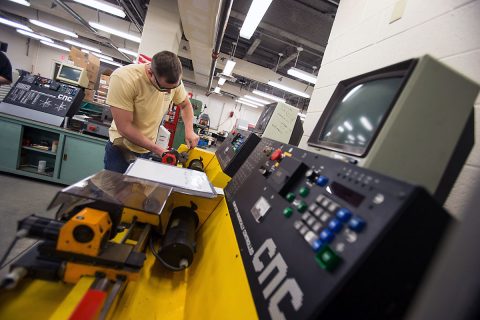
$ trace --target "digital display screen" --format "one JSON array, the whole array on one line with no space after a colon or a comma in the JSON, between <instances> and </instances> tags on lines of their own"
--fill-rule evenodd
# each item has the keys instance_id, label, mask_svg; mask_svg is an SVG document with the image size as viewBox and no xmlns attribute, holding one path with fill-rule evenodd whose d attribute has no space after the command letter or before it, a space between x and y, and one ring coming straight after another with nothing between
<instances>
[{"instance_id":1,"label":"digital display screen","mask_svg":"<svg viewBox=\"0 0 480 320\"><path fill-rule=\"evenodd\" d=\"M265 106L263 111L259 118L253 131L257 133L263 134L272 116L274 111L277 104L273 103Z\"/></svg>"},{"instance_id":2,"label":"digital display screen","mask_svg":"<svg viewBox=\"0 0 480 320\"><path fill-rule=\"evenodd\" d=\"M67 66L63 65L60 70L59 77L70 80L76 82L78 82L80 79L81 74L82 70L81 70Z\"/></svg>"},{"instance_id":3,"label":"digital display screen","mask_svg":"<svg viewBox=\"0 0 480 320\"><path fill-rule=\"evenodd\" d=\"M348 89L337 103L325 126L318 140L335 145L347 145L351 147L359 153L363 153L375 135L386 114L387 114L392 103L402 84L403 77L391 77L371 81L359 84Z\"/></svg>"},{"instance_id":4,"label":"digital display screen","mask_svg":"<svg viewBox=\"0 0 480 320\"><path fill-rule=\"evenodd\" d=\"M332 182L327 189L332 194L342 199L351 205L355 207L357 207L361 204L365 197L364 195L360 194L353 190L337 182Z\"/></svg>"}]
</instances>

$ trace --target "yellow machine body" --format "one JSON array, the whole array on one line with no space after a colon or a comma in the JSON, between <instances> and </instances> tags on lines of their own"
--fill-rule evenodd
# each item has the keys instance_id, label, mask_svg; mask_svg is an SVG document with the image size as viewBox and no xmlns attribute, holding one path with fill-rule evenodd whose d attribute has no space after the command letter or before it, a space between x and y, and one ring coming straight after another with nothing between
<instances>
[{"instance_id":1,"label":"yellow machine body","mask_svg":"<svg viewBox=\"0 0 480 320\"><path fill-rule=\"evenodd\" d=\"M68 252L91 256L98 256L102 249L102 245L107 241L110 234L112 223L107 212L89 208L85 208L65 223L65 225L61 228L56 249L60 251ZM91 240L87 241L91 237L88 237L83 240L77 236L75 236L84 230L92 233Z\"/></svg>"},{"instance_id":2,"label":"yellow machine body","mask_svg":"<svg viewBox=\"0 0 480 320\"><path fill-rule=\"evenodd\" d=\"M155 259L150 250L146 250L147 258L137 280L128 282L124 291L118 298L109 314L109 319L172 319L176 320L205 319L258 319L253 299L235 236L226 201L222 196L216 200L210 199L198 203L200 209L203 213L199 215L201 222L196 236L197 250L192 265L184 271L172 272L166 269ZM0 319L30 319L34 313L36 319L67 319L91 284L93 277L83 277L74 285L36 280L27 280L13 291L0 293ZM174 205L185 203L189 198L175 192L171 197ZM219 171L211 166L219 166L216 160L212 162L213 157L205 167L207 174ZM195 159L200 155L205 159L203 150L195 149L189 152ZM217 182L212 184L218 187L228 182L217 176ZM115 239L122 237L120 233Z\"/></svg>"}]
</instances>

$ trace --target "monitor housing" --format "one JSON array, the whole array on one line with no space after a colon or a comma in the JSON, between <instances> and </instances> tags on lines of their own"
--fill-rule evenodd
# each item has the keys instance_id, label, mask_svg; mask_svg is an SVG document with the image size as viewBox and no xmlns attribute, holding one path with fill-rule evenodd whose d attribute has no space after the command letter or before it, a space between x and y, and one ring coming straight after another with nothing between
<instances>
[{"instance_id":1,"label":"monitor housing","mask_svg":"<svg viewBox=\"0 0 480 320\"><path fill-rule=\"evenodd\" d=\"M280 102L276 103L272 103L265 106L253 131L253 132L262 137L297 146L299 143L303 134L303 127L301 119L298 115L299 109L285 103Z\"/></svg>"},{"instance_id":2,"label":"monitor housing","mask_svg":"<svg viewBox=\"0 0 480 320\"><path fill-rule=\"evenodd\" d=\"M87 69L71 65L61 64L59 68L58 72L56 76L56 80L62 82L86 88L88 87L89 81L87 74Z\"/></svg>"},{"instance_id":3,"label":"monitor housing","mask_svg":"<svg viewBox=\"0 0 480 320\"><path fill-rule=\"evenodd\" d=\"M412 59L341 81L338 85L313 131L308 141L309 146L319 148L319 153L332 157L342 159L396 178L424 186L441 202L445 201L474 144L474 102L479 90L479 85L430 56L426 55L418 59Z\"/></svg>"}]
</instances>

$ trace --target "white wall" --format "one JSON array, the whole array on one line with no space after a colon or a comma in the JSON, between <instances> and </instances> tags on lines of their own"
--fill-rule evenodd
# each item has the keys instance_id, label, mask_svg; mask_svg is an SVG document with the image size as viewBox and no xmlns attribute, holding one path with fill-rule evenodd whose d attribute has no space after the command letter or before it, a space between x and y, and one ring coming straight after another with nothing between
<instances>
[{"instance_id":1,"label":"white wall","mask_svg":"<svg viewBox=\"0 0 480 320\"><path fill-rule=\"evenodd\" d=\"M336 86L340 80L428 53L480 83L480 0L438 0L434 1L416 0L407 0L404 14L400 20L389 23L396 0L342 0L338 9L335 21L333 26L304 124L305 134L299 146L307 148L306 142ZM480 189L480 142L477 142L446 204L447 209L457 216L468 210L476 210L480 205L480 197L476 196ZM480 138L480 97L476 99L476 138Z\"/></svg>"},{"instance_id":2,"label":"white wall","mask_svg":"<svg viewBox=\"0 0 480 320\"><path fill-rule=\"evenodd\" d=\"M12 28L0 25L0 41L8 43L8 48L7 55L12 65L12 69L22 69L45 77L52 78L55 62L60 62L68 60L68 52L63 51L58 49L46 46L42 44L37 40L31 39L28 45L28 38L18 33Z\"/></svg>"},{"instance_id":3,"label":"white wall","mask_svg":"<svg viewBox=\"0 0 480 320\"><path fill-rule=\"evenodd\" d=\"M186 90L193 93L193 98L202 101L204 105L207 105L206 113L210 116L210 125L213 129L230 131L233 127L237 119L247 120L251 124L256 124L256 123L262 112L262 108L253 108L246 106L240 106L235 100L228 96L221 96L214 94L212 94L207 97L205 94L205 89L195 86L189 84L185 84ZM228 115L230 111L234 111L234 117L229 119ZM220 127L216 128L220 123Z\"/></svg>"}]
</instances>

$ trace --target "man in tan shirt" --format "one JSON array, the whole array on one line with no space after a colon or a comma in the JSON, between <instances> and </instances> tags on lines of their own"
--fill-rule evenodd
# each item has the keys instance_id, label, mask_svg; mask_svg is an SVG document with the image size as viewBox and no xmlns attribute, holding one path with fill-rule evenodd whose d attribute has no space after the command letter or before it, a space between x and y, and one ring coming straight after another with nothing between
<instances>
[{"instance_id":1,"label":"man in tan shirt","mask_svg":"<svg viewBox=\"0 0 480 320\"><path fill-rule=\"evenodd\" d=\"M181 62L173 52L163 51L154 55L150 64L134 64L121 67L111 74L108 94L106 102L110 106L114 120L109 131L110 140L107 144L104 161L105 169L118 172L124 173L129 165L126 159L126 155L132 155L145 158L153 153L161 156L166 150L155 144L159 127L163 117L172 101L176 105L180 106L182 118L185 125L185 141L188 147L192 148L197 145L199 138L193 131L193 109L181 80L182 72Z\"/></svg>"}]
</instances>

